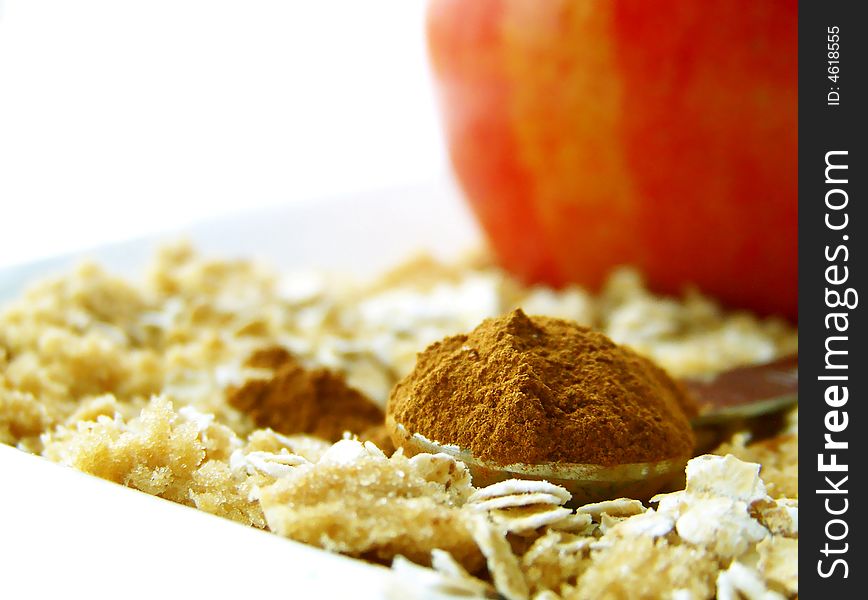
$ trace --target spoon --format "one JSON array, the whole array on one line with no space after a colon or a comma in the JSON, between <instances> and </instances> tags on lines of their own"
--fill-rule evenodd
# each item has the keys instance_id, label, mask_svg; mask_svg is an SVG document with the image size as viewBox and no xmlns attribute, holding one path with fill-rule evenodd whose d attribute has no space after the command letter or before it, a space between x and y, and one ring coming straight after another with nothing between
<instances>
[{"instance_id":1,"label":"spoon","mask_svg":"<svg viewBox=\"0 0 868 600\"><path fill-rule=\"evenodd\" d=\"M691 420L694 427L703 425L718 424L738 419L750 418L777 411L797 403L798 395L798 355L791 355L768 363L737 368L722 372L710 380L684 380L683 383L699 404L700 410L699 415Z\"/></svg>"},{"instance_id":2,"label":"spoon","mask_svg":"<svg viewBox=\"0 0 868 600\"><path fill-rule=\"evenodd\" d=\"M691 456L675 457L659 461L605 466L593 464L550 462L535 464L520 463L501 465L474 457L470 451L457 446L429 440L420 434L411 432L387 414L386 425L396 443L409 455L421 453L445 453L465 463L472 473L474 486L483 487L507 479L543 479L566 488L573 496L569 505L579 505L606 499L624 497L647 499L683 474L684 466ZM780 410L797 402L798 366L797 354L768 363L724 371L710 380L684 380L684 384L700 406L699 414L690 421L697 428L758 416Z\"/></svg>"}]
</instances>

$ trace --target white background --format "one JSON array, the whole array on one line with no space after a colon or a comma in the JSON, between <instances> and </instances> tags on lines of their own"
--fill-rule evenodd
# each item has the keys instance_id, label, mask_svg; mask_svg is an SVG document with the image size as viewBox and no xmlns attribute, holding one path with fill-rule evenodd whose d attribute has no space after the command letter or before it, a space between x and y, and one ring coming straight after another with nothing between
<instances>
[{"instance_id":1,"label":"white background","mask_svg":"<svg viewBox=\"0 0 868 600\"><path fill-rule=\"evenodd\" d=\"M179 226L206 217L251 208L435 178L447 169L424 47L424 0L4 0L0 0L0 266Z\"/></svg>"},{"instance_id":2,"label":"white background","mask_svg":"<svg viewBox=\"0 0 868 600\"><path fill-rule=\"evenodd\" d=\"M389 194L358 194L362 191L439 178L447 170L423 45L424 0L9 0L0 0L0 245L0 266L176 227L215 215L333 195L352 195L345 219L360 224L349 244L355 256L376 254L376 242L359 249L359 236L393 244L397 233L418 242L410 223L432 221L444 211L423 194L409 193L404 210L390 212L392 230L358 206L380 207ZM391 580L385 570L305 547L57 466L9 448L0 448L0 470L29 493L19 494L14 482L0 494L0 561L5 597L46 596L116 598L120 589L130 598L147 598L171 589L177 597L219 597L283 595L382 598ZM334 219L334 205L322 204L304 211L305 232L299 235L288 222L285 239L274 236L275 222L252 229L272 232L250 242L256 248L275 245L316 252L338 256L330 241L312 231L319 214ZM129 585L144 574L155 574L149 585ZM189 539L197 539L199 551L189 554ZM464 221L449 218L449 234ZM214 572L224 574L216 579L195 575ZM63 501L58 503L56 487L63 487ZM406 589L390 595L406 598ZM33 537L34 526L46 535Z\"/></svg>"}]
</instances>

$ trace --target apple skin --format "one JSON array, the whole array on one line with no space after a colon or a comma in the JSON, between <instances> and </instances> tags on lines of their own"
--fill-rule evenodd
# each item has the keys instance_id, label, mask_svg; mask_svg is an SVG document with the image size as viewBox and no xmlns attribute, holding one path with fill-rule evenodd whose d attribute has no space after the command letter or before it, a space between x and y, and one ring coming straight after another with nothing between
<instances>
[{"instance_id":1,"label":"apple skin","mask_svg":"<svg viewBox=\"0 0 868 600\"><path fill-rule=\"evenodd\" d=\"M450 157L457 177L501 264L525 281L562 285L572 281L596 289L615 266L637 265L654 291L677 294L690 284L730 305L797 320L797 147L797 0L605 0L430 0L427 20L429 51L440 101Z\"/></svg>"}]
</instances>

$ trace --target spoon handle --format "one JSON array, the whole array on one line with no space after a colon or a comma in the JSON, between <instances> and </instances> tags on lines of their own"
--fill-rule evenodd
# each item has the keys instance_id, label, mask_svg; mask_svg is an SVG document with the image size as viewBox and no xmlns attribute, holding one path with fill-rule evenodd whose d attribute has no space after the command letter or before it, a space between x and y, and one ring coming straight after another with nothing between
<instances>
[{"instance_id":1,"label":"spoon handle","mask_svg":"<svg viewBox=\"0 0 868 600\"><path fill-rule=\"evenodd\" d=\"M694 395L700 407L698 416L691 420L694 425L714 424L737 418L747 418L779 410L798 401L798 355L794 354L765 364L737 368L719 374L714 379L705 381L687 380L683 381L689 392Z\"/></svg>"}]
</instances>

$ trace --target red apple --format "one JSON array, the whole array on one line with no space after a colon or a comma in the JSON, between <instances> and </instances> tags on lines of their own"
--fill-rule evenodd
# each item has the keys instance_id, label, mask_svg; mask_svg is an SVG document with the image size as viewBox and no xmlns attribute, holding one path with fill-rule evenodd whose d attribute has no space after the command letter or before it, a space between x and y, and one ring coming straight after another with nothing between
<instances>
[{"instance_id":1,"label":"red apple","mask_svg":"<svg viewBox=\"0 0 868 600\"><path fill-rule=\"evenodd\" d=\"M501 263L523 279L557 285L573 282L596 288L617 264L637 265L655 290L677 293L690 283L734 306L797 318L797 0L471 0L431 0L428 15L429 48L440 97L450 155L458 178Z\"/></svg>"}]
</instances>

